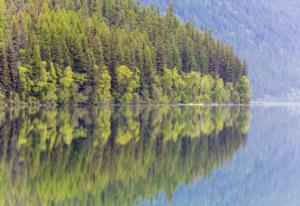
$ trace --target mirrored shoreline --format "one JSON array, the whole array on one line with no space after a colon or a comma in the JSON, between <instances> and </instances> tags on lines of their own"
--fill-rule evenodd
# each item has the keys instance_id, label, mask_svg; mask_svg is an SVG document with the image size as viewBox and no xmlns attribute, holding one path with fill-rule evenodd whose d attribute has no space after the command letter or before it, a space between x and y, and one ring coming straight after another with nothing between
<instances>
[{"instance_id":1,"label":"mirrored shoreline","mask_svg":"<svg viewBox=\"0 0 300 206\"><path fill-rule=\"evenodd\" d=\"M177 107L164 106L160 107L68 108L47 109L43 108L10 109L0 110L0 146L1 150L0 185L0 205L135 205L144 200L151 201L162 191L169 199L181 184L190 184L199 179L208 177L214 169L221 166L230 160L235 153L246 144L251 115L250 109L245 107Z\"/></svg>"}]
</instances>

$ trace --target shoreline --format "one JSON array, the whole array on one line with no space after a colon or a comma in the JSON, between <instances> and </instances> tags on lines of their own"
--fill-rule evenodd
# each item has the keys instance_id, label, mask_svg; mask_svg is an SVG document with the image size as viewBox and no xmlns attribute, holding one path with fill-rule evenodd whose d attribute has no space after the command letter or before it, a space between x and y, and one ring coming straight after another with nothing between
<instances>
[{"instance_id":1,"label":"shoreline","mask_svg":"<svg viewBox=\"0 0 300 206\"><path fill-rule=\"evenodd\" d=\"M105 108L124 107L161 107L165 106L174 107L183 107L187 106L192 107L266 107L295 106L299 106L300 108L300 102L268 102L254 101L250 101L252 102L246 104L224 103L157 103L141 104L143 103L137 104L95 104L97 105L91 104L67 104L63 105L57 104L32 104L22 103L16 104L2 103L0 104L0 108L69 108L82 108L101 107Z\"/></svg>"},{"instance_id":2,"label":"shoreline","mask_svg":"<svg viewBox=\"0 0 300 206\"><path fill-rule=\"evenodd\" d=\"M56 104L25 104L27 103L14 104L2 103L1 105L0 103L0 108L52 108L80 108L101 107L105 108L124 107L161 107L165 106L174 107L183 107L187 106L192 107L251 107L252 105L251 103L247 104L222 103L218 104L219 103L206 103L208 104L202 103L163 103L135 104L96 104L98 105L90 104L68 104L64 105Z\"/></svg>"}]
</instances>

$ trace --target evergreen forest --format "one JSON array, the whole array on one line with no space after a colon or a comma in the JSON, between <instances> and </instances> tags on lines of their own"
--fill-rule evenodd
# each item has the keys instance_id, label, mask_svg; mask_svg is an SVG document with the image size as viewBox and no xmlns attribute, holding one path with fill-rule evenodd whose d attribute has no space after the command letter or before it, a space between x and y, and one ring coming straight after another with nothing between
<instances>
[{"instance_id":1,"label":"evergreen forest","mask_svg":"<svg viewBox=\"0 0 300 206\"><path fill-rule=\"evenodd\" d=\"M235 52L242 58L246 60L249 70L249 78L251 83L252 95L252 100L275 101L300 101L300 83L299 79L300 73L300 64L299 60L300 56L300 0L294 0L217 0L139 0L143 5L154 5L159 8L163 14L171 3L174 7L175 13L183 22L190 22L204 30L209 28L216 37L231 45Z\"/></svg>"},{"instance_id":2,"label":"evergreen forest","mask_svg":"<svg viewBox=\"0 0 300 206\"><path fill-rule=\"evenodd\" d=\"M160 14L159 10L152 6L141 6L139 2L135 0L0 0L0 101L9 104L58 104L62 105L73 104L136 104L159 103L249 103L251 96L246 63L235 54L230 46L216 39L209 30L203 31L189 23L183 23L175 16L173 6L168 7L164 15Z\"/></svg>"}]
</instances>

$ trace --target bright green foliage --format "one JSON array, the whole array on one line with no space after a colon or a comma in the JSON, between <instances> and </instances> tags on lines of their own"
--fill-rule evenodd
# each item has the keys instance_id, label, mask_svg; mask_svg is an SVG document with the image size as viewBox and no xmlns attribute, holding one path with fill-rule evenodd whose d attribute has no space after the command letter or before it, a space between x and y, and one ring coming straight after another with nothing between
<instances>
[{"instance_id":1,"label":"bright green foliage","mask_svg":"<svg viewBox=\"0 0 300 206\"><path fill-rule=\"evenodd\" d=\"M28 101L29 94L30 94L33 83L30 78L29 71L26 67L20 66L19 67L19 76L20 84L22 91L22 93L21 97L23 100Z\"/></svg>"},{"instance_id":2,"label":"bright green foliage","mask_svg":"<svg viewBox=\"0 0 300 206\"><path fill-rule=\"evenodd\" d=\"M20 84L22 91L20 95L21 99L31 103L38 103L39 101L42 103L56 103L57 99L56 92L57 88L56 83L56 78L57 78L55 69L52 63L48 66L46 62L42 61L38 69L36 69L38 74L39 75L34 75L38 78L33 80L32 81L30 70L23 66L19 66L19 78ZM49 72L48 70L49 67Z\"/></svg>"},{"instance_id":3,"label":"bright green foliage","mask_svg":"<svg viewBox=\"0 0 300 206\"><path fill-rule=\"evenodd\" d=\"M0 90L0 103L4 103L5 101L5 97L4 93Z\"/></svg>"},{"instance_id":4,"label":"bright green foliage","mask_svg":"<svg viewBox=\"0 0 300 206\"><path fill-rule=\"evenodd\" d=\"M300 11L300 0L140 0L141 4L146 5L153 5L163 11L167 10L168 4L172 4L177 15L184 22L193 22L194 25L203 28L210 28L215 35L231 45L239 55L246 59L247 63L251 69L249 73L253 90L253 94L256 99L270 99L298 101L300 100L300 83L299 79L300 73L300 48L297 46L300 45L300 31L299 27ZM224 76L218 75L226 82L235 76L235 68L230 66L236 62L235 58L229 57L225 51L224 55L218 56L221 63L221 72ZM205 68L208 63L204 62ZM227 62L228 58L232 59ZM259 18L259 21L254 20Z\"/></svg>"},{"instance_id":5,"label":"bright green foliage","mask_svg":"<svg viewBox=\"0 0 300 206\"><path fill-rule=\"evenodd\" d=\"M227 92L224 87L224 83L222 79L218 78L217 78L215 82L215 85L213 91L213 102L218 103L224 103L229 102L229 97Z\"/></svg>"},{"instance_id":6,"label":"bright green foliage","mask_svg":"<svg viewBox=\"0 0 300 206\"><path fill-rule=\"evenodd\" d=\"M27 103L46 104L100 104L121 103L125 104L138 103L194 103L229 102L222 91L220 81L215 84L218 76L222 79L223 84L232 83L235 90L241 77L247 74L247 69L243 61L237 58L230 47L216 40L209 31L203 32L189 24L182 24L170 6L165 16L161 15L156 9L149 7L142 7L134 0L123 1L109 0L81 0L78 4L70 0L62 0L58 1L50 0L22 1L18 2L0 0L0 89L7 99L20 100ZM242 95L243 103L248 101L248 95ZM213 88L217 88L218 92L213 92Z\"/></svg>"},{"instance_id":7,"label":"bright green foliage","mask_svg":"<svg viewBox=\"0 0 300 206\"><path fill-rule=\"evenodd\" d=\"M164 68L163 76L161 78L161 83L164 97L170 101L168 102L175 103L180 103L182 100L182 96L184 92L185 83L184 82L181 75L179 74L177 69L176 68L170 69Z\"/></svg>"},{"instance_id":8,"label":"bright green foliage","mask_svg":"<svg viewBox=\"0 0 300 206\"><path fill-rule=\"evenodd\" d=\"M69 66L67 67L66 67L63 73L63 75L59 82L59 84L58 99L60 104L66 104L70 102L72 95L72 91L74 84L73 72L71 67Z\"/></svg>"},{"instance_id":9,"label":"bright green foliage","mask_svg":"<svg viewBox=\"0 0 300 206\"><path fill-rule=\"evenodd\" d=\"M236 91L239 93L240 98L240 102L243 103L247 103L251 100L251 96L250 85L248 78L245 76L243 76L239 81L237 85Z\"/></svg>"},{"instance_id":10,"label":"bright green foliage","mask_svg":"<svg viewBox=\"0 0 300 206\"><path fill-rule=\"evenodd\" d=\"M138 94L138 89L140 86L140 73L138 69L136 68L132 70L130 69L126 66L123 65L117 68L117 77L118 87L117 100L121 103L129 103L129 104L137 102Z\"/></svg>"},{"instance_id":11,"label":"bright green foliage","mask_svg":"<svg viewBox=\"0 0 300 206\"><path fill-rule=\"evenodd\" d=\"M93 93L94 93L92 101L95 104L111 104L112 102L112 97L110 92L111 86L111 79L112 79L106 67L102 68L101 68L97 65L95 65L94 68L95 82L94 89Z\"/></svg>"},{"instance_id":12,"label":"bright green foliage","mask_svg":"<svg viewBox=\"0 0 300 206\"><path fill-rule=\"evenodd\" d=\"M201 98L202 102L207 103L211 102L212 96L212 91L214 82L213 78L209 75L206 75L202 78L201 83Z\"/></svg>"},{"instance_id":13,"label":"bright green foliage","mask_svg":"<svg viewBox=\"0 0 300 206\"><path fill-rule=\"evenodd\" d=\"M45 103L51 103L55 104L57 101L57 76L56 71L52 62L51 64L50 62L49 69L47 72L47 77L48 75L47 81L47 85L45 89L45 93L43 97Z\"/></svg>"},{"instance_id":14,"label":"bright green foliage","mask_svg":"<svg viewBox=\"0 0 300 206\"><path fill-rule=\"evenodd\" d=\"M182 101L186 103L201 103L201 95L200 97L201 91L201 76L199 73L195 72L191 72L191 73L184 74L183 79L185 83L184 93L183 94Z\"/></svg>"},{"instance_id":15,"label":"bright green foliage","mask_svg":"<svg viewBox=\"0 0 300 206\"><path fill-rule=\"evenodd\" d=\"M9 68L7 56L8 54L8 28L7 15L7 11L6 7L5 0L0 0L0 85L1 89L6 90L9 88L9 83L10 85L9 78Z\"/></svg>"},{"instance_id":16,"label":"bright green foliage","mask_svg":"<svg viewBox=\"0 0 300 206\"><path fill-rule=\"evenodd\" d=\"M48 78L48 74L46 69L47 63L43 61L39 63L41 64L40 65L39 68L35 69L37 70L37 76L36 74L37 79L33 82L32 94L33 92L34 96L41 100L42 103L45 102L47 94Z\"/></svg>"},{"instance_id":17,"label":"bright green foliage","mask_svg":"<svg viewBox=\"0 0 300 206\"><path fill-rule=\"evenodd\" d=\"M225 89L227 92L230 102L237 104L240 103L240 98L239 94L235 89L233 83L229 82L227 84L226 82Z\"/></svg>"}]
</instances>

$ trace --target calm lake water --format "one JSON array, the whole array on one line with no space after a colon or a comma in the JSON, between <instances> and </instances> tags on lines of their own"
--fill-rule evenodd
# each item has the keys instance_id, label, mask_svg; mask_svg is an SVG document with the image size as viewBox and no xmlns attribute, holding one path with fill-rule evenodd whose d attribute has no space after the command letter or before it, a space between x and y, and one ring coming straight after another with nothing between
<instances>
[{"instance_id":1,"label":"calm lake water","mask_svg":"<svg viewBox=\"0 0 300 206\"><path fill-rule=\"evenodd\" d=\"M267 206L300 206L300 107L232 107L228 108L180 107L150 107L139 107L44 109L0 109L0 205L105 205L119 206L126 205L146 206L151 205L207 205L242 206L246 205Z\"/></svg>"}]
</instances>

